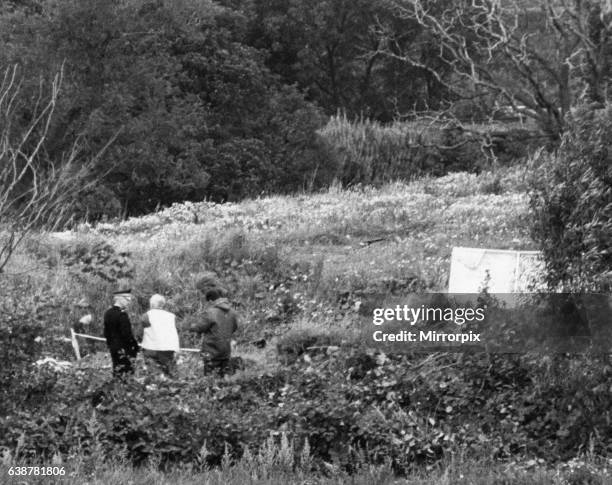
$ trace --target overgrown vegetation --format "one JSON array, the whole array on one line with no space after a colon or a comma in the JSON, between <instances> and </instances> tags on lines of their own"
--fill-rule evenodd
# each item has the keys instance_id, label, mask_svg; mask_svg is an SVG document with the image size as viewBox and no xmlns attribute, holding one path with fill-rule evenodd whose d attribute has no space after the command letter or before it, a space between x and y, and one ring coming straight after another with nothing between
<instances>
[{"instance_id":1,"label":"overgrown vegetation","mask_svg":"<svg viewBox=\"0 0 612 485\"><path fill-rule=\"evenodd\" d=\"M324 472L327 462L349 473L360 463L390 466L395 474L404 475L417 467L459 454L467 458L497 460L544 458L550 463L569 460L585 449L596 455L605 455L612 436L606 417L611 401L608 389L609 369L587 359L566 360L567 368L524 358L444 355L398 357L358 348L345 347L329 352L308 351L295 363L255 376L247 372L223 381L200 377L196 361L185 361L179 381L161 381L153 377L127 384L105 383L105 377L97 367L58 375L37 373L27 385L29 400L1 421L3 447L10 452L13 460L50 462L57 455L66 463L96 455L101 462L122 455L135 466L155 459L162 468L175 464L221 465L226 454L236 460L274 443L287 450L289 439L292 455L305 458L287 460L286 467Z\"/></svg>"},{"instance_id":2,"label":"overgrown vegetation","mask_svg":"<svg viewBox=\"0 0 612 485\"><path fill-rule=\"evenodd\" d=\"M360 184L379 184L396 180L410 180L428 175L440 176L452 172L478 172L496 167L505 166L525 160L534 146L533 131L528 125L518 123L484 124L462 123L455 119L442 119L421 117L414 121L383 124L367 119L350 120L344 115L338 115L331 118L324 128L318 131L322 138L329 146L330 153L334 158L334 178L345 186Z\"/></svg>"},{"instance_id":3,"label":"overgrown vegetation","mask_svg":"<svg viewBox=\"0 0 612 485\"><path fill-rule=\"evenodd\" d=\"M544 250L549 290L609 291L611 286L612 178L609 141L612 137L612 112L609 106L611 9L607 2L538 0L536 9L524 2L397 0L252 0L13 0L0 4L0 66L7 69L0 90L0 378L0 474L13 467L40 464L68 465L67 481L95 483L194 483L395 483L400 477L415 483L610 484L608 454L612 445L610 363L604 358L573 355L392 354L373 349L360 338L359 327L374 297L446 290L451 247L464 246ZM71 359L66 330L81 316L78 301L87 300L94 316L89 333L101 334L101 317L116 287L127 285L135 289L134 316L142 312L151 293L163 293L180 323L183 348L199 344L184 328L202 317L204 287L219 280L244 318L237 335L240 370L225 379L202 376L202 363L193 355L182 355L177 378L163 379L139 362L135 380L113 383L104 346L92 344L82 362L58 365L49 357ZM522 164L536 146L540 148L529 164ZM49 233L64 224L71 231Z\"/></svg>"},{"instance_id":4,"label":"overgrown vegetation","mask_svg":"<svg viewBox=\"0 0 612 485\"><path fill-rule=\"evenodd\" d=\"M12 263L10 270L38 265L27 277L8 274L4 281L16 304L3 310L14 316L10 328L41 322L25 343L2 348L26 348L37 353L14 365L18 371L2 400L6 415L0 422L5 465L46 462L78 463L74 476L113 481L119 472L134 477L174 477L185 482L200 476L238 481L249 470L255 483L297 483L305 477L328 484L348 479L382 482L401 475L427 483L438 483L421 475L431 469L438 481L449 475L473 484L472 463L496 463L489 477L513 483L562 483L574 474L604 481L606 465L596 457L605 455L612 438L606 415L610 405L609 366L590 358L545 359L526 357L440 354L396 356L369 349L354 331L360 305L371 292L393 294L424 289L441 290L447 284L444 268L451 245L480 233L486 244L530 247L524 222L527 206L520 172L513 168L499 181L496 193L489 193L494 176L462 174L375 189L333 190L318 195L260 199L237 204L188 204L115 225L82 226L81 232L45 236L30 240ZM137 293L138 314L150 293L162 292L183 324L199 318L203 303L197 284L212 274L228 287L246 321L238 333L238 352L247 367L225 380L201 377L201 364L195 356L183 355L177 380L161 380L140 367L135 381L126 385L111 384L106 353L92 354L66 373L25 364L38 355L71 358L69 345L55 340L78 315L72 305L84 295L94 303L94 333L100 332L100 317L116 284L130 284ZM590 459L573 469L564 464L586 452ZM110 255L128 252L129 267ZM186 333L182 333L183 347L198 345ZM407 214L398 224L398 200ZM364 244L381 232L386 237L371 245ZM133 268L133 273L112 273L114 268ZM365 216L377 210L376 225ZM405 233L408 222L419 230Z\"/></svg>"},{"instance_id":5,"label":"overgrown vegetation","mask_svg":"<svg viewBox=\"0 0 612 485\"><path fill-rule=\"evenodd\" d=\"M463 462L458 459L451 460L422 471L415 470L404 480L397 479L388 466L374 466L360 463L356 471L350 474L330 466L324 474L316 474L299 469L287 470L286 457L295 458L291 451L281 457L282 446L275 445L269 452L265 447L260 454L234 461L229 456L222 467L197 472L191 467L174 467L170 470L160 471L155 460L140 468L136 469L119 457L87 474L88 483L95 485L122 485L127 482L136 485L174 483L178 485L194 485L203 483L237 485L249 484L298 485L309 483L320 485L341 485L348 482L357 485L369 485L373 483L384 485L408 484L415 485L436 485L450 483L462 485L489 485L493 483L501 483L509 485L558 485L592 483L609 483L609 465L606 461L587 456L555 468L545 468L536 459L524 464L503 465L497 462L482 460ZM28 476L29 483L80 485L83 479L83 462L65 466L66 475L58 479L47 477ZM0 471L8 476L11 467L0 465ZM22 478L16 476L15 483Z\"/></svg>"},{"instance_id":6,"label":"overgrown vegetation","mask_svg":"<svg viewBox=\"0 0 612 485\"><path fill-rule=\"evenodd\" d=\"M534 161L535 167L532 177L531 213L534 238L542 248L546 264L548 284L552 289L559 288L575 291L591 291L608 292L612 286L612 254L609 249L612 238L612 165L610 155L612 135L612 108L595 109L588 104L576 108L568 119L568 129L558 150L551 154L541 151Z\"/></svg>"},{"instance_id":7,"label":"overgrown vegetation","mask_svg":"<svg viewBox=\"0 0 612 485\"><path fill-rule=\"evenodd\" d=\"M334 1L244 2L201 0L162 1L136 0L107 2L38 0L31 2L4 2L0 9L0 67L17 65L24 79L22 88L32 101L18 105L13 128L23 131L36 112L36 98L41 78L49 80L64 66L64 83L43 149L48 160L56 162L78 136L84 159L89 159L112 139L113 143L98 160L93 174L103 181L83 193L69 209L75 220L140 215L181 201L233 201L262 194L324 189L335 180L347 185L377 183L424 174L440 175L456 170L476 171L523 158L532 146L556 140L564 129L563 117L583 86L599 102L605 87L607 56L585 41L591 35L605 36L608 28L596 21L597 14L609 15L591 2L574 7L564 5L556 9L549 0L538 2L546 14L530 9L524 14L519 1L503 8L480 1L473 6L443 2L428 10L418 1ZM465 27L434 22L451 11ZM484 31L480 41L468 42L464 51L455 47L479 29ZM501 118L521 125L510 130L508 124L493 129L488 125ZM346 119L334 118L327 125L327 116L346 112ZM588 76L589 62L600 63L592 69L601 75ZM489 27L481 22L483 16L494 22ZM530 42L516 46L525 34ZM514 60L518 67L505 75ZM554 50L555 44L574 47ZM575 25L574 15L585 22Z\"/></svg>"}]
</instances>

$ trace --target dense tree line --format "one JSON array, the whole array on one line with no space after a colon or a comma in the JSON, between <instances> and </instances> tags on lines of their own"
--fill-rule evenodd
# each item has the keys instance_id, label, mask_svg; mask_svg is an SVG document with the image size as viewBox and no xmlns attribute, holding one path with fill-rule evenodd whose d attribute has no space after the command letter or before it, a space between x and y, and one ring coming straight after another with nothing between
<instances>
[{"instance_id":1,"label":"dense tree line","mask_svg":"<svg viewBox=\"0 0 612 485\"><path fill-rule=\"evenodd\" d=\"M67 0L42 3L39 11L24 8L5 10L1 20L2 64L20 64L24 91L33 99L42 79L63 70L62 93L46 143L45 155L52 159L59 158L76 136L80 137L83 155L97 153L112 137L116 138L96 169L105 183L81 198L79 212L93 215L143 212L178 200L212 198L219 200L234 199L267 190L296 189L325 174L315 168L323 163L323 151L317 146L315 131L325 121L318 107L306 101L298 90L281 82L264 64L261 52L243 42L246 20L242 14L209 2L187 0L179 2ZM25 120L33 107L24 102L20 116Z\"/></svg>"},{"instance_id":2,"label":"dense tree line","mask_svg":"<svg viewBox=\"0 0 612 485\"><path fill-rule=\"evenodd\" d=\"M438 61L435 40L415 20L398 17L386 0L254 0L250 2L237 2L250 18L246 39L249 44L267 53L266 64L272 71L278 73L286 83L295 83L307 93L308 98L324 108L330 114L342 109L352 115L363 115L383 121L388 121L411 110L439 109L448 99L448 90L433 74L433 68L445 72L450 71ZM409 48L419 63L407 63L389 54ZM394 46L387 42L387 36L394 37Z\"/></svg>"},{"instance_id":3,"label":"dense tree line","mask_svg":"<svg viewBox=\"0 0 612 485\"><path fill-rule=\"evenodd\" d=\"M77 215L93 217L142 213L179 200L233 200L270 191L287 191L321 186L330 182L333 172L333 159L315 131L324 125L327 115L339 110L388 120L407 109L436 107L444 100L445 90L427 70L383 55L380 30L402 30L402 43L409 45L422 33L416 22L396 20L384 2L311 0L306 2L258 0L252 2L197 0L164 1L156 0L14 0L3 4L0 17L0 65L19 65L24 96L20 114L25 125L43 81L63 72L61 91L43 155L55 161L79 138L82 157L94 156L110 139L114 140L95 169L103 183L79 197ZM425 41L419 55L425 60L430 58Z\"/></svg>"},{"instance_id":4,"label":"dense tree line","mask_svg":"<svg viewBox=\"0 0 612 485\"><path fill-rule=\"evenodd\" d=\"M343 111L349 119L366 118L384 122L433 111L461 120L488 118L496 109L507 108L531 118L554 141L565 131L565 114L577 101L606 101L610 76L610 13L601 1L569 2L542 0L525 5L525 1L373 0L10 0L0 5L0 66L19 65L21 98L12 128L27 127L46 83L62 72L61 91L40 157L55 163L77 143L83 159L92 160L110 140L114 141L99 159L92 177L102 180L95 190L83 191L74 210L78 217L139 214L179 200L234 200L263 193L315 188L328 185L337 173L337 149L316 134L330 115Z\"/></svg>"}]
</instances>

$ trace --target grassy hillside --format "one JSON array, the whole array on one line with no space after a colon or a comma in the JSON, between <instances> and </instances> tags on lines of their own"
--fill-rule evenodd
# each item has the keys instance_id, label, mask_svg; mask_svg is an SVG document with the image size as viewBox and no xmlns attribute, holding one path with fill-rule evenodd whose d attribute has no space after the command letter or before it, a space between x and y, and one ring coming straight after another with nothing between
<instances>
[{"instance_id":1,"label":"grassy hillside","mask_svg":"<svg viewBox=\"0 0 612 485\"><path fill-rule=\"evenodd\" d=\"M67 335L70 323L81 314L74 304L84 296L93 304L95 320L91 333L101 333L100 319L116 287L129 285L138 297L133 313L143 311L152 292L164 293L183 326L200 318L204 305L197 281L213 272L227 289L245 320L237 335L237 353L247 361L247 368L222 381L201 377L201 363L193 354L181 357L178 381L163 382L140 368L131 387L118 389L109 383L108 356L103 352L88 357L65 374L46 369L33 370L11 389L14 408L0 423L5 464L62 462L70 466L76 478L87 475L93 483L120 483L119 476L130 476L134 483L192 483L196 480L242 484L245 472L256 483L301 483L307 476L314 483L343 483L351 474L357 483L393 483L395 474L411 476L411 483L562 483L577 472L604 484L605 468L598 459L608 442L609 427L583 422L608 405L600 392L608 376L599 364L585 360L559 365L549 360L448 355L384 356L348 338L360 296L372 290L400 293L446 289L450 251L456 245L532 250L526 223L527 198L522 171L516 169L495 174L461 174L374 189L332 190L317 195L263 198L235 204L181 204L144 217L77 228L74 232L38 235L20 248L3 280L2 309L16 325L39 324L38 354L70 358L70 347L54 338ZM182 346L194 347L198 341L181 331ZM562 464L588 450L589 456L574 466ZM251 341L266 339L266 348L256 348ZM172 476L156 470L176 466ZM223 466L219 471L206 471L204 465ZM474 471L484 466L494 468L487 474ZM150 467L131 470L133 463ZM107 466L91 468L104 460Z\"/></svg>"},{"instance_id":2,"label":"grassy hillside","mask_svg":"<svg viewBox=\"0 0 612 485\"><path fill-rule=\"evenodd\" d=\"M83 225L73 232L41 235L28 241L7 271L17 275L8 283L28 288L19 294L31 295L30 311L35 314L51 301L54 327L65 334L75 313L74 303L86 296L99 317L109 303L111 292L119 286L131 286L138 296L138 310L145 310L148 297L155 291L169 296L170 306L187 323L198 318L203 306L196 286L202 276L215 271L246 317L241 336L246 340L283 332L293 325L326 326L344 317L335 305L343 295L378 285L412 285L412 289L446 290L452 246L474 246L513 249L532 249L525 222L527 197L524 191L524 174L519 168L494 175L459 173L436 179L425 179L406 184L397 183L380 188L332 189L321 194L248 200L238 204L189 203L177 205L143 217L91 226ZM101 332L98 318L93 331Z\"/></svg>"}]
</instances>

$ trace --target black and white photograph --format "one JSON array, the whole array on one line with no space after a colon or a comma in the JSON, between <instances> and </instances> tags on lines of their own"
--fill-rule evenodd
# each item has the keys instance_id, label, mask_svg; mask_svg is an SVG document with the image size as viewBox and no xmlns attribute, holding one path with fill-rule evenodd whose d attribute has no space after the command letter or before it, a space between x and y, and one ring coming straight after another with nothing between
<instances>
[{"instance_id":1,"label":"black and white photograph","mask_svg":"<svg viewBox=\"0 0 612 485\"><path fill-rule=\"evenodd\" d=\"M0 0L0 483L20 485L612 485L612 0Z\"/></svg>"}]
</instances>

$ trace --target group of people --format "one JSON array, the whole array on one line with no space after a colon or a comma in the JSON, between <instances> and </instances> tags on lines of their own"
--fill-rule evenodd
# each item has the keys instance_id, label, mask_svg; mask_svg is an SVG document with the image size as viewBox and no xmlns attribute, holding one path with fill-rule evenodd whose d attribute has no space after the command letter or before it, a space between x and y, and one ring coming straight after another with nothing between
<instances>
[{"instance_id":1,"label":"group of people","mask_svg":"<svg viewBox=\"0 0 612 485\"><path fill-rule=\"evenodd\" d=\"M133 299L132 290L124 290L113 293L113 305L104 313L104 335L111 357L114 377L123 377L134 373L134 361L141 350L147 366L156 366L167 376L173 376L175 372L175 362L180 349L176 315L165 309L166 301L162 295L154 294L149 301L150 309L138 319L136 326L138 330L135 337L131 321L127 311ZM199 321L185 329L201 335L202 339L201 353L206 373L222 376L226 374L230 365L232 335L236 332L239 321L238 315L229 302L218 288L211 288L206 291L205 296L208 306ZM136 337L141 337L140 344Z\"/></svg>"}]
</instances>

